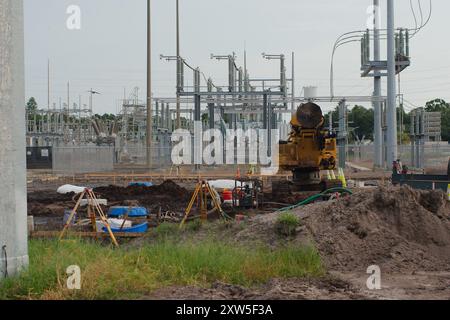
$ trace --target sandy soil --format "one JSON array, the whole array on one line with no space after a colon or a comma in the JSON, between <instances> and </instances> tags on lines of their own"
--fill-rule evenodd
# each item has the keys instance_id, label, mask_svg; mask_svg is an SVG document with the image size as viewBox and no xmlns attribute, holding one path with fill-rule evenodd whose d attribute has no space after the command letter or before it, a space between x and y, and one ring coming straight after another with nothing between
<instances>
[{"instance_id":1,"label":"sandy soil","mask_svg":"<svg viewBox=\"0 0 450 320\"><path fill-rule=\"evenodd\" d=\"M181 300L185 299L202 300L215 300L219 299L236 300L296 300L319 299L362 299L367 298L360 294L349 282L336 278L329 277L324 279L273 279L263 286L252 288L244 288L239 286L216 282L210 288L190 287L170 287L155 291L144 299L154 299L159 300L170 299Z\"/></svg>"},{"instance_id":2,"label":"sandy soil","mask_svg":"<svg viewBox=\"0 0 450 320\"><path fill-rule=\"evenodd\" d=\"M366 285L367 275L363 274L335 272L330 272L335 276L352 284L354 288L359 288L361 294L369 298L377 299L402 300L450 300L450 272L420 272L408 274L385 274L381 273L381 290L369 290Z\"/></svg>"},{"instance_id":3,"label":"sandy soil","mask_svg":"<svg viewBox=\"0 0 450 320\"><path fill-rule=\"evenodd\" d=\"M316 299L337 300L359 300L366 299L397 300L407 299L422 300L450 300L450 273L441 272L435 273L403 274L389 274L381 276L381 290L369 290L366 285L368 275L363 273L344 273L331 271L329 276L323 279L273 279L266 284L255 288L247 288L218 282L207 288L189 286L185 287L169 287L158 290L142 299L164 300L169 299L182 300L186 299L193 300L215 300L219 299L234 300L312 300Z\"/></svg>"}]
</instances>

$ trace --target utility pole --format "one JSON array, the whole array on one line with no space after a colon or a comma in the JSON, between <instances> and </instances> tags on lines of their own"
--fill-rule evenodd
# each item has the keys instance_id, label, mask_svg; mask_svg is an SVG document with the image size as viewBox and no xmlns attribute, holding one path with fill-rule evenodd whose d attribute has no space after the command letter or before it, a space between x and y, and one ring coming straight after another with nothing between
<instances>
[{"instance_id":1,"label":"utility pole","mask_svg":"<svg viewBox=\"0 0 450 320\"><path fill-rule=\"evenodd\" d=\"M70 82L67 82L67 101L66 99L67 103L67 114L69 117L70 107Z\"/></svg>"},{"instance_id":2,"label":"utility pole","mask_svg":"<svg viewBox=\"0 0 450 320\"><path fill-rule=\"evenodd\" d=\"M67 82L67 108L66 113L67 117L65 122L65 126L66 130L65 129L65 134L67 134L67 138L69 137L70 123L70 82Z\"/></svg>"},{"instance_id":3,"label":"utility pole","mask_svg":"<svg viewBox=\"0 0 450 320\"><path fill-rule=\"evenodd\" d=\"M296 53L292 52L292 80L291 78L292 82L292 94L291 111L294 112L295 110L295 73L295 54Z\"/></svg>"},{"instance_id":4,"label":"utility pole","mask_svg":"<svg viewBox=\"0 0 450 320\"><path fill-rule=\"evenodd\" d=\"M339 168L345 169L346 163L346 152L348 135L347 118L347 109L346 100L341 100L338 107L339 113L339 118L338 141L338 158Z\"/></svg>"},{"instance_id":5,"label":"utility pole","mask_svg":"<svg viewBox=\"0 0 450 320\"><path fill-rule=\"evenodd\" d=\"M51 126L51 120L50 122L51 117L50 108L50 59L48 59L47 72L48 79L47 88L48 99L47 104L48 110L47 123L48 131L50 134Z\"/></svg>"},{"instance_id":6,"label":"utility pole","mask_svg":"<svg viewBox=\"0 0 450 320\"><path fill-rule=\"evenodd\" d=\"M89 92L90 93L89 102L89 107L91 114L93 110L93 94L94 92L92 88L91 89Z\"/></svg>"},{"instance_id":7,"label":"utility pole","mask_svg":"<svg viewBox=\"0 0 450 320\"><path fill-rule=\"evenodd\" d=\"M87 91L90 93L89 102L89 110L92 115L93 112L93 95L99 95L102 93L95 91L91 88L90 91Z\"/></svg>"},{"instance_id":8,"label":"utility pole","mask_svg":"<svg viewBox=\"0 0 450 320\"><path fill-rule=\"evenodd\" d=\"M383 145L382 124L382 120L381 101L379 100L381 96L381 79L380 70L375 70L374 83L374 96L375 100L373 104L374 108L374 156L375 154L374 162L374 166L378 168L383 167ZM380 61L380 17L380 7L379 0L374 0L374 61Z\"/></svg>"},{"instance_id":9,"label":"utility pole","mask_svg":"<svg viewBox=\"0 0 450 320\"><path fill-rule=\"evenodd\" d=\"M79 95L78 109L79 121L79 137L78 135L79 141L79 145L81 145L81 141L82 121L82 117L81 106L82 102L81 95Z\"/></svg>"},{"instance_id":10,"label":"utility pole","mask_svg":"<svg viewBox=\"0 0 450 320\"><path fill-rule=\"evenodd\" d=\"M1 174L0 195L0 282L7 277L16 275L22 270L27 268L29 260L27 238L27 199L26 174L25 99L24 62L24 47L23 0L0 0L0 70L2 84L0 88L0 108L1 112L0 121L1 132L0 137L0 170Z\"/></svg>"},{"instance_id":11,"label":"utility pole","mask_svg":"<svg viewBox=\"0 0 450 320\"><path fill-rule=\"evenodd\" d=\"M332 109L329 113L329 132L332 133L333 131L333 111Z\"/></svg>"},{"instance_id":12,"label":"utility pole","mask_svg":"<svg viewBox=\"0 0 450 320\"><path fill-rule=\"evenodd\" d=\"M396 99L396 86L395 77L396 73L395 42L395 25L394 0L387 0L387 55L388 63L387 106L387 163L390 165L397 160L397 132Z\"/></svg>"},{"instance_id":13,"label":"utility pole","mask_svg":"<svg viewBox=\"0 0 450 320\"><path fill-rule=\"evenodd\" d=\"M48 59L47 72L48 79L47 88L48 99L47 103L48 111L50 111L50 59Z\"/></svg>"},{"instance_id":14,"label":"utility pole","mask_svg":"<svg viewBox=\"0 0 450 320\"><path fill-rule=\"evenodd\" d=\"M181 75L181 63L183 63L180 56L180 40L179 19L179 0L176 0L176 44L177 66L177 80ZM182 89L178 86L180 85L179 81L177 81L177 85L178 85L177 89L176 104L176 129L180 129L181 127L180 106L180 96L179 91Z\"/></svg>"},{"instance_id":15,"label":"utility pole","mask_svg":"<svg viewBox=\"0 0 450 320\"><path fill-rule=\"evenodd\" d=\"M151 0L147 0L147 97L146 101L147 111L147 131L146 148L147 150L146 154L147 166L149 170L152 165L152 130L153 123L152 122L152 85L151 80L152 82L151 73Z\"/></svg>"},{"instance_id":16,"label":"utility pole","mask_svg":"<svg viewBox=\"0 0 450 320\"><path fill-rule=\"evenodd\" d=\"M234 51L232 55L217 55L211 54L211 59L222 60L227 60L228 64L228 92L232 93L235 92L236 86L236 68L235 61L236 57ZM232 113L230 118L229 128L231 129L236 128L236 114ZM234 111L234 101L232 104ZM225 108L226 104L224 104Z\"/></svg>"}]
</instances>

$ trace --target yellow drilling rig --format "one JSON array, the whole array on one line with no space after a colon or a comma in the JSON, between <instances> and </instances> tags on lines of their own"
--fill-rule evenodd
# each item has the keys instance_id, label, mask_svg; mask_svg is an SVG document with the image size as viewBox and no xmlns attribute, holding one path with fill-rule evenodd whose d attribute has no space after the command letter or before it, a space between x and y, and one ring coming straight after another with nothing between
<instances>
[{"instance_id":1,"label":"yellow drilling rig","mask_svg":"<svg viewBox=\"0 0 450 320\"><path fill-rule=\"evenodd\" d=\"M299 106L296 112L292 115L291 124L292 129L286 141L280 141L279 148L279 165L282 170L292 171L293 175L292 182L289 187L294 191L301 191L325 189L340 185L336 179L332 181L321 177L321 170L332 170L336 168L337 150L336 136L323 126L325 121L321 108L315 103L309 102ZM286 190L286 182L282 183L278 182L276 188L281 187L281 189Z\"/></svg>"}]
</instances>

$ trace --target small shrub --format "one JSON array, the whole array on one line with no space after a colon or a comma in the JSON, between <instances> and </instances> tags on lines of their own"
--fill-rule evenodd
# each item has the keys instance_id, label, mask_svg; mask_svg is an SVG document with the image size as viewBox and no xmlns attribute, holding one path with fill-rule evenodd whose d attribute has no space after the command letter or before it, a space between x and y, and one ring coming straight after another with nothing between
<instances>
[{"instance_id":1,"label":"small shrub","mask_svg":"<svg viewBox=\"0 0 450 320\"><path fill-rule=\"evenodd\" d=\"M276 229L279 234L285 236L291 236L295 235L296 231L300 224L300 219L294 214L290 212L284 212L279 215L276 221Z\"/></svg>"}]
</instances>

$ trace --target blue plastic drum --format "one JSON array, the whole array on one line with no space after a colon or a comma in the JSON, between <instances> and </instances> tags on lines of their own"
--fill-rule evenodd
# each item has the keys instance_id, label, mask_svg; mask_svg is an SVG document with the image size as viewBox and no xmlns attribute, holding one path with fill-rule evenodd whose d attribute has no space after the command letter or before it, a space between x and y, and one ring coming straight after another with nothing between
<instances>
[{"instance_id":1,"label":"blue plastic drum","mask_svg":"<svg viewBox=\"0 0 450 320\"><path fill-rule=\"evenodd\" d=\"M133 207L119 206L115 206L110 208L108 212L108 216L114 218L122 217L126 215L128 215L128 217L145 217L149 215L149 213L147 209L143 207Z\"/></svg>"}]
</instances>

